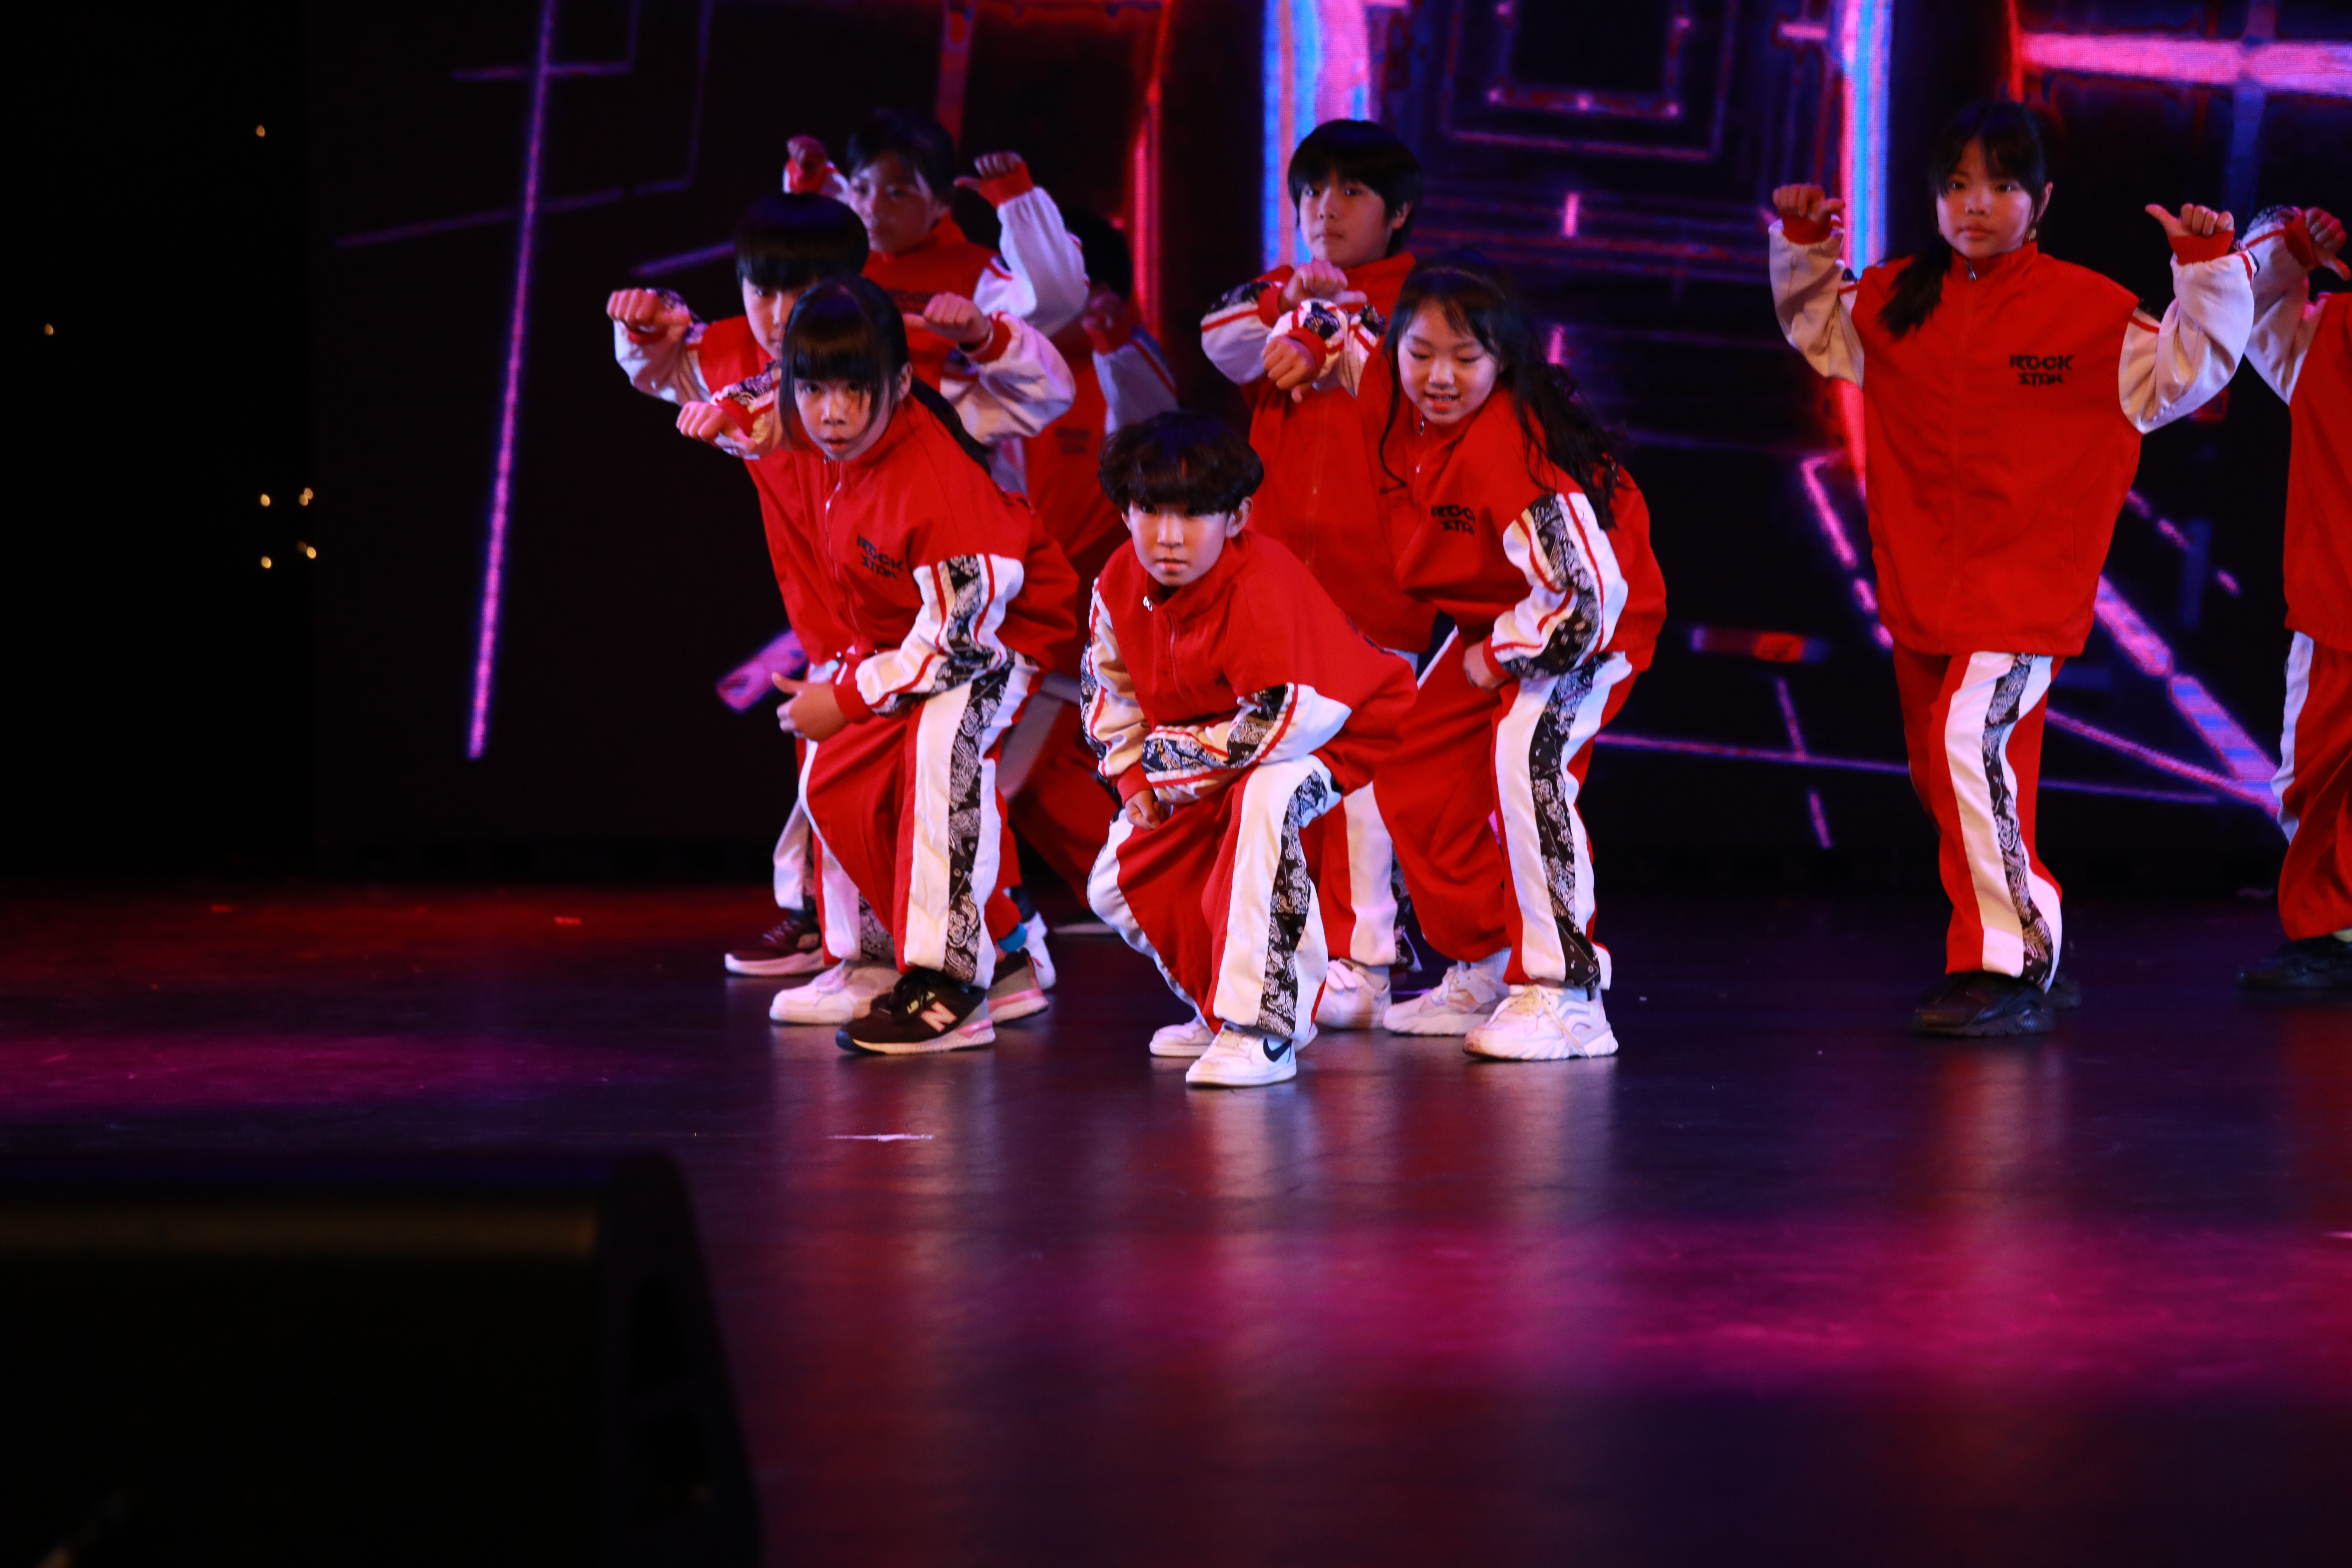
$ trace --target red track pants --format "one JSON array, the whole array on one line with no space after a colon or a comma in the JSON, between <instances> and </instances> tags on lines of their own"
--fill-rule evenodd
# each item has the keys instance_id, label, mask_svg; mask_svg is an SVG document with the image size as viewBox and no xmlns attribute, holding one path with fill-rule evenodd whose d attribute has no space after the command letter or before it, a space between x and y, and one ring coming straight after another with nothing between
<instances>
[{"instance_id":1,"label":"red track pants","mask_svg":"<svg viewBox=\"0 0 2352 1568\"><path fill-rule=\"evenodd\" d=\"M892 713L856 724L816 747L806 771L805 797L816 837L866 905L888 924L898 967L933 969L967 983L986 985L993 979L994 942L1021 921L1005 891L1018 878L995 783L995 750L1025 699L1035 672L1018 663ZM835 931L844 925L833 879L820 876L816 893L829 955L835 952Z\"/></svg>"},{"instance_id":2,"label":"red track pants","mask_svg":"<svg viewBox=\"0 0 2352 1568\"><path fill-rule=\"evenodd\" d=\"M1310 1023L1328 963L1313 868L1302 832L1337 804L1339 796L1321 762L1311 759L1251 767L1216 795L1177 808L1157 827L1139 828L1123 814L1114 824L1087 886L1091 908L1132 946L1153 959L1173 989L1207 1019L1294 1037Z\"/></svg>"},{"instance_id":3,"label":"red track pants","mask_svg":"<svg viewBox=\"0 0 2352 1568\"><path fill-rule=\"evenodd\" d=\"M2036 799L2046 697L2060 660L2052 656L1983 652L1956 655L1925 654L1897 645L1893 650L1912 782L1938 829L1940 879L1954 910L1948 932L1947 973L1983 971L2021 977L2046 987L2058 964L2063 939L2060 889L2035 853Z\"/></svg>"},{"instance_id":4,"label":"red track pants","mask_svg":"<svg viewBox=\"0 0 2352 1568\"><path fill-rule=\"evenodd\" d=\"M1318 900L1329 954L1370 968L1383 968L1397 962L1396 925L1397 907L1394 889L1395 850L1371 784L1347 794L1338 808L1324 814L1307 831L1316 863Z\"/></svg>"},{"instance_id":5,"label":"red track pants","mask_svg":"<svg viewBox=\"0 0 2352 1568\"><path fill-rule=\"evenodd\" d=\"M2277 893L2282 921L2289 940L2302 940L2352 928L2352 652L2317 644L2305 635L2296 633L2287 665L2287 691L2280 766L2273 786L2281 804L2280 824L2290 838Z\"/></svg>"},{"instance_id":6,"label":"red track pants","mask_svg":"<svg viewBox=\"0 0 2352 1568\"><path fill-rule=\"evenodd\" d=\"M1622 655L1610 654L1566 675L1481 690L1462 672L1458 638L1446 641L1425 673L1401 745L1378 770L1379 803L1425 936L1447 958L1471 963L1509 947L1508 981L1605 987L1611 976L1609 953L1591 939L1595 903L1589 839L1577 805L1590 763L1592 742L1629 695L1634 673Z\"/></svg>"}]
</instances>

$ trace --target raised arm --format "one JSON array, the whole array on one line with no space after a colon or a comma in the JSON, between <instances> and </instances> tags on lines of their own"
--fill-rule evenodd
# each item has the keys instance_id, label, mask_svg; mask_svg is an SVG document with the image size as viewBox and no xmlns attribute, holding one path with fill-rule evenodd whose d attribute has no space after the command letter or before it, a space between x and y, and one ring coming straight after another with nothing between
<instances>
[{"instance_id":1,"label":"raised arm","mask_svg":"<svg viewBox=\"0 0 2352 1568\"><path fill-rule=\"evenodd\" d=\"M1776 189L1773 201L1780 219L1769 229L1769 273L1777 316L1785 338L1824 376L1863 383L1863 348L1850 311L1857 282L1846 274L1841 260L1841 233L1834 221L1845 206L1842 199L1827 198L1819 186L1795 185Z\"/></svg>"},{"instance_id":2,"label":"raised arm","mask_svg":"<svg viewBox=\"0 0 2352 1568\"><path fill-rule=\"evenodd\" d=\"M1586 495L1545 494L1503 529L1506 553L1528 582L1528 594L1496 620L1484 650L1488 665L1508 677L1521 679L1564 674L1599 655L1613 636L1631 593L1606 531L1601 528ZM1612 498L1613 508L1644 504L1630 485L1622 485Z\"/></svg>"},{"instance_id":3,"label":"raised arm","mask_svg":"<svg viewBox=\"0 0 2352 1568\"><path fill-rule=\"evenodd\" d=\"M1088 291L1083 254L1050 195L1032 182L1024 162L1017 153L995 153L975 160L979 178L959 178L957 185L976 191L996 209L1001 227L998 251L1003 266L992 262L975 289L975 299L989 314L1007 313L1023 319L1049 337L1080 317Z\"/></svg>"},{"instance_id":4,"label":"raised arm","mask_svg":"<svg viewBox=\"0 0 2352 1568\"><path fill-rule=\"evenodd\" d=\"M2153 205L2147 210L2163 225L2172 246L2175 298L2160 322L2137 310L2127 326L2117 371L2121 410L2142 434L2192 413L2225 387L2243 356L2253 317L2251 258L2231 250L2231 215L2194 205L2184 205L2178 217Z\"/></svg>"},{"instance_id":5,"label":"raised arm","mask_svg":"<svg viewBox=\"0 0 2352 1568\"><path fill-rule=\"evenodd\" d=\"M1058 349L1036 328L1007 313L983 319L988 334L976 344L960 345L944 368L940 387L971 437L991 446L1009 437L1036 436L1069 409L1076 396L1075 378Z\"/></svg>"},{"instance_id":6,"label":"raised arm","mask_svg":"<svg viewBox=\"0 0 2352 1568\"><path fill-rule=\"evenodd\" d=\"M703 380L698 350L707 325L695 318L683 298L669 290L634 289L616 291L608 298L607 313L613 323L615 358L637 390L677 405L708 400L711 394Z\"/></svg>"},{"instance_id":7,"label":"raised arm","mask_svg":"<svg viewBox=\"0 0 2352 1568\"><path fill-rule=\"evenodd\" d=\"M2247 342L2246 357L2284 402L2292 400L2301 370L2320 322L2321 309L2309 294L2308 275L2318 267L2328 266L2341 273L2346 266L2339 258L2345 236L2344 225L2321 208L2275 210L2258 217L2244 249L2252 261L2253 323Z\"/></svg>"}]
</instances>

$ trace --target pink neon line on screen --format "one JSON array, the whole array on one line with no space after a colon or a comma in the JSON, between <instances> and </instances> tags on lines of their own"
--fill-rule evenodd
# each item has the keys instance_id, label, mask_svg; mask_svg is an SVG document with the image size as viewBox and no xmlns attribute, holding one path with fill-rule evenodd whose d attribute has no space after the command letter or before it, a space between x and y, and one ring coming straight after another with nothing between
<instances>
[{"instance_id":1,"label":"pink neon line on screen","mask_svg":"<svg viewBox=\"0 0 2352 1568\"><path fill-rule=\"evenodd\" d=\"M485 753L502 598L504 556L510 506L520 398L528 319L528 300L539 205L541 171L557 0L542 0L531 78L531 96L514 287L511 301L499 439L478 618L478 633L467 755L477 760Z\"/></svg>"}]
</instances>

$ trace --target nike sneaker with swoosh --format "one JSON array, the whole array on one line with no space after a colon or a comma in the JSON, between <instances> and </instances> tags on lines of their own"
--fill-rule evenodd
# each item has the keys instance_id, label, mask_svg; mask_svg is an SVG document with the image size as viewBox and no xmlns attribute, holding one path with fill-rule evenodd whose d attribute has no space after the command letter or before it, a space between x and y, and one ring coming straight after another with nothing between
<instances>
[{"instance_id":1,"label":"nike sneaker with swoosh","mask_svg":"<svg viewBox=\"0 0 2352 1568\"><path fill-rule=\"evenodd\" d=\"M1186 1084L1202 1087L1260 1087L1289 1080L1297 1077L1298 1050L1314 1037L1315 1028L1311 1023L1301 1036L1288 1037L1261 1034L1227 1025L1221 1027L1210 1047L1185 1073Z\"/></svg>"},{"instance_id":2,"label":"nike sneaker with swoosh","mask_svg":"<svg viewBox=\"0 0 2352 1568\"><path fill-rule=\"evenodd\" d=\"M975 1047L992 1043L995 1037L987 990L976 985L962 984L935 971L913 968L906 973L887 996L877 1001L870 1012L843 1026L836 1034L836 1044L844 1050L872 1054L928 1054Z\"/></svg>"}]
</instances>

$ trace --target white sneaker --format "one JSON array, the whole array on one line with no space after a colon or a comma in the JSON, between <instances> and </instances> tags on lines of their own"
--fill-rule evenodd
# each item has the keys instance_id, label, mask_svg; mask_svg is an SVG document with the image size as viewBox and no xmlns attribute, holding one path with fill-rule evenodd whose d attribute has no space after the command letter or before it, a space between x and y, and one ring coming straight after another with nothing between
<instances>
[{"instance_id":1,"label":"white sneaker","mask_svg":"<svg viewBox=\"0 0 2352 1568\"><path fill-rule=\"evenodd\" d=\"M829 968L803 986L780 992L772 1004L770 1015L772 1022L793 1025L843 1025L867 1015L876 1000L891 993L899 976L893 967L851 959Z\"/></svg>"},{"instance_id":2,"label":"white sneaker","mask_svg":"<svg viewBox=\"0 0 2352 1568\"><path fill-rule=\"evenodd\" d=\"M1466 1053L1504 1060L1549 1060L1615 1055L1618 1047L1597 991L1533 984L1511 986L1509 995L1486 1023L1470 1031L1464 1041Z\"/></svg>"},{"instance_id":3,"label":"white sneaker","mask_svg":"<svg viewBox=\"0 0 2352 1568\"><path fill-rule=\"evenodd\" d=\"M1228 1027L1220 1028L1209 1048L1186 1070L1185 1080L1189 1085L1206 1087L1259 1087L1293 1079L1297 1076L1298 1048L1313 1037L1312 1025L1302 1037L1265 1036Z\"/></svg>"},{"instance_id":4,"label":"white sneaker","mask_svg":"<svg viewBox=\"0 0 2352 1568\"><path fill-rule=\"evenodd\" d=\"M1044 1012L1049 1004L1044 989L1045 977L1031 951L1017 953L999 955L996 976L988 992L989 1011L994 1022L1008 1022Z\"/></svg>"},{"instance_id":5,"label":"white sneaker","mask_svg":"<svg viewBox=\"0 0 2352 1568\"><path fill-rule=\"evenodd\" d=\"M1419 996L1388 1006L1382 1017L1383 1027L1395 1034L1460 1036L1483 1024L1512 989L1501 979L1510 955L1507 949L1475 963L1456 963L1451 966L1438 985Z\"/></svg>"},{"instance_id":6,"label":"white sneaker","mask_svg":"<svg viewBox=\"0 0 2352 1568\"><path fill-rule=\"evenodd\" d=\"M1328 967L1322 995L1315 1009L1314 1022L1323 1027L1338 1030L1369 1030L1378 1026L1391 1005L1391 981L1385 968L1369 968L1348 959L1334 959Z\"/></svg>"},{"instance_id":7,"label":"white sneaker","mask_svg":"<svg viewBox=\"0 0 2352 1568\"><path fill-rule=\"evenodd\" d=\"M1058 979L1057 971L1048 951L1046 940L1048 929L1043 915L1032 915L1024 924L1025 939L1024 951L1027 953L1034 969L1036 984L1040 990L1049 991L1055 989ZM996 1015L1001 1020L1004 1016L999 1008Z\"/></svg>"},{"instance_id":8,"label":"white sneaker","mask_svg":"<svg viewBox=\"0 0 2352 1568\"><path fill-rule=\"evenodd\" d=\"M1197 1015L1184 1022L1161 1027L1151 1036L1149 1049L1151 1056L1170 1058L1198 1058L1210 1048L1217 1035L1217 1028Z\"/></svg>"}]
</instances>

